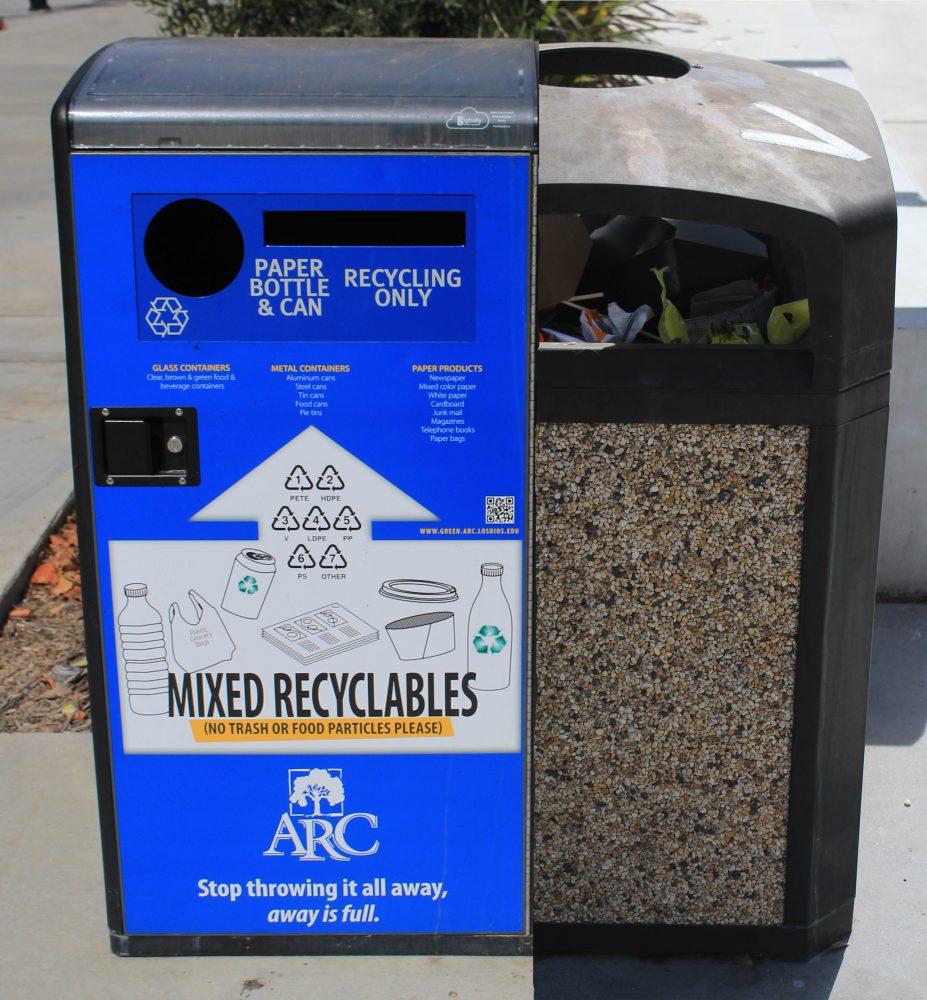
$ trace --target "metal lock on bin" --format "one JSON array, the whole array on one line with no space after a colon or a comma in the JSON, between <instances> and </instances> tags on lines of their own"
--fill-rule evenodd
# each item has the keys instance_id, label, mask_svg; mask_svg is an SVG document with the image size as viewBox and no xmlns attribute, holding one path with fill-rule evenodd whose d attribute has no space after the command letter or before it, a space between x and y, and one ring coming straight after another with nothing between
<instances>
[{"instance_id":1,"label":"metal lock on bin","mask_svg":"<svg viewBox=\"0 0 927 1000\"><path fill-rule=\"evenodd\" d=\"M801 72L713 53L560 44L541 48L539 203L543 276L545 218L582 220L607 252L586 249L587 296L602 293L628 313L650 295L652 329L628 344L544 343L536 361L536 498L535 935L541 950L764 953L804 958L849 934L853 909L868 676L893 330L895 203L889 170L875 121L858 92ZM704 288L765 277L780 302L808 298L811 328L792 344L776 347L774 336L667 343L656 319L668 300L682 320ZM739 239L736 251L714 239L679 237L685 226L724 228ZM640 86L582 87L598 73ZM609 264L632 235L639 255ZM652 271L678 279L675 292L663 294ZM687 266L699 274L686 290Z\"/></svg>"}]
</instances>

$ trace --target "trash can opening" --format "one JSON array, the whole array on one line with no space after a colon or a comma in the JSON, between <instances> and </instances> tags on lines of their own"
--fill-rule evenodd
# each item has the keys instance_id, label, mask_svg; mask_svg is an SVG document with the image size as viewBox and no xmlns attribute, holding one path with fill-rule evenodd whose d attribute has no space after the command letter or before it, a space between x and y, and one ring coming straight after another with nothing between
<instances>
[{"instance_id":1,"label":"trash can opening","mask_svg":"<svg viewBox=\"0 0 927 1000\"><path fill-rule=\"evenodd\" d=\"M215 294L227 287L239 273L244 259L244 241L238 224L226 210L213 202L200 198L182 198L168 203L155 214L145 230L144 255L151 272L164 287L177 294L199 298Z\"/></svg>"},{"instance_id":2,"label":"trash can opening","mask_svg":"<svg viewBox=\"0 0 927 1000\"><path fill-rule=\"evenodd\" d=\"M598 48L594 46L580 46L575 48L563 48L541 49L539 59L539 80L542 85L575 88L601 88L634 86L679 78L690 72L690 64L680 57L666 53L616 46Z\"/></svg>"},{"instance_id":3,"label":"trash can opening","mask_svg":"<svg viewBox=\"0 0 927 1000\"><path fill-rule=\"evenodd\" d=\"M676 219L587 213L542 215L539 220L537 320L539 349L565 349L719 347L762 348L809 347L811 322L802 249L797 242L734 227Z\"/></svg>"}]
</instances>

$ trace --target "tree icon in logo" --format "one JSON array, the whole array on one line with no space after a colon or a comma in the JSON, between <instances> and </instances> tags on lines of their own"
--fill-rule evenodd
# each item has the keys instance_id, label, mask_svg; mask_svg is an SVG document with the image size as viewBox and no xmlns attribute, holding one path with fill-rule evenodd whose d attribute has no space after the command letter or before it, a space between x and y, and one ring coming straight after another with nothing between
<instances>
[{"instance_id":1,"label":"tree icon in logo","mask_svg":"<svg viewBox=\"0 0 927 1000\"><path fill-rule=\"evenodd\" d=\"M508 642L498 627L490 625L483 625L471 641L478 654L496 654L502 652Z\"/></svg>"},{"instance_id":2,"label":"tree icon in logo","mask_svg":"<svg viewBox=\"0 0 927 1000\"><path fill-rule=\"evenodd\" d=\"M345 800L344 785L340 777L340 769L329 770L320 768L314 768L303 772L290 772L291 784L291 793L289 799L292 813L298 812L293 807L308 809L310 801L312 805L311 816L322 816L321 804L325 800L328 804L327 815L339 815L344 811L338 808Z\"/></svg>"},{"instance_id":3,"label":"tree icon in logo","mask_svg":"<svg viewBox=\"0 0 927 1000\"><path fill-rule=\"evenodd\" d=\"M237 585L239 591L247 595L254 595L259 589L257 580L252 575L246 575L239 580Z\"/></svg>"}]
</instances>

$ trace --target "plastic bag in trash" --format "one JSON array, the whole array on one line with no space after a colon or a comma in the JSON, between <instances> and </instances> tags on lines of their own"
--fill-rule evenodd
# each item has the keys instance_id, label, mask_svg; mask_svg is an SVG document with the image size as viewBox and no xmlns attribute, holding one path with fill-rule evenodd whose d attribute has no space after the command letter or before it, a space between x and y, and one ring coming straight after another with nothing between
<instances>
[{"instance_id":1,"label":"plastic bag in trash","mask_svg":"<svg viewBox=\"0 0 927 1000\"><path fill-rule=\"evenodd\" d=\"M809 302L807 298L775 306L770 312L766 330L768 339L771 344L780 345L793 343L799 340L807 331L810 327L810 313Z\"/></svg>"},{"instance_id":2,"label":"plastic bag in trash","mask_svg":"<svg viewBox=\"0 0 927 1000\"><path fill-rule=\"evenodd\" d=\"M716 330L712 321L708 321L707 339L710 344L762 345L764 341L758 324L752 323L723 325Z\"/></svg>"},{"instance_id":3,"label":"plastic bag in trash","mask_svg":"<svg viewBox=\"0 0 927 1000\"><path fill-rule=\"evenodd\" d=\"M608 319L614 332L606 337L606 341L624 344L632 343L646 323L655 315L649 305L640 306L633 313L628 313L615 303L610 303L607 308Z\"/></svg>"},{"instance_id":4,"label":"plastic bag in trash","mask_svg":"<svg viewBox=\"0 0 927 1000\"><path fill-rule=\"evenodd\" d=\"M747 324L762 324L769 316L775 297L775 289L769 289L758 294L751 300L736 307L706 315L696 316L686 319L685 324L691 340L696 341L708 331L709 323L717 330L723 327Z\"/></svg>"},{"instance_id":5,"label":"plastic bag in trash","mask_svg":"<svg viewBox=\"0 0 927 1000\"><path fill-rule=\"evenodd\" d=\"M683 343L687 344L690 342L684 319L678 309L669 299L666 287L665 272L669 269L666 267L651 269L661 287L661 299L663 310L659 322L658 329L661 340L665 343Z\"/></svg>"}]
</instances>

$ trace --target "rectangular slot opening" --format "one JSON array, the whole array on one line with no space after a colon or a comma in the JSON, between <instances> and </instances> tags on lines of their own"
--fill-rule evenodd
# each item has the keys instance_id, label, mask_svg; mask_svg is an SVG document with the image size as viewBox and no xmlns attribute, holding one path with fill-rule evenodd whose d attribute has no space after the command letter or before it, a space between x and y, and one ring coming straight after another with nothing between
<instances>
[{"instance_id":1,"label":"rectangular slot opening","mask_svg":"<svg viewBox=\"0 0 927 1000\"><path fill-rule=\"evenodd\" d=\"M335 210L263 211L264 242L268 246L466 246L466 211L399 211Z\"/></svg>"}]
</instances>

